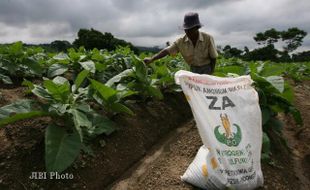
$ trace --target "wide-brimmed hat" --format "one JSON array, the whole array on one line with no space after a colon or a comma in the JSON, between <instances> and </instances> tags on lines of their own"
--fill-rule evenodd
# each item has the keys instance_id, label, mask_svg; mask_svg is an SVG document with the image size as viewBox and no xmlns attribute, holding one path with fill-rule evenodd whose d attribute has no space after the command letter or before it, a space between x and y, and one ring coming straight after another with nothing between
<instances>
[{"instance_id":1,"label":"wide-brimmed hat","mask_svg":"<svg viewBox=\"0 0 310 190\"><path fill-rule=\"evenodd\" d=\"M186 13L184 17L183 29L190 29L197 26L202 27L202 25L199 20L199 16L198 13L190 12L188 13Z\"/></svg>"}]
</instances>

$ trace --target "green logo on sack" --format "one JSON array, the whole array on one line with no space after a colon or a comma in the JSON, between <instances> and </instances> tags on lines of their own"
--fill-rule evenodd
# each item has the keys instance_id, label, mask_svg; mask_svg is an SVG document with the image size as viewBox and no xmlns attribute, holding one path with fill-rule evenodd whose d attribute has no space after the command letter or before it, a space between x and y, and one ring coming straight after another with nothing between
<instances>
[{"instance_id":1,"label":"green logo on sack","mask_svg":"<svg viewBox=\"0 0 310 190\"><path fill-rule=\"evenodd\" d=\"M223 127L225 131L222 135L219 131L219 128L222 126L216 126L214 130L214 134L215 134L217 140L222 143L225 144L230 147L234 146L238 146L241 141L242 137L241 131L240 127L236 124L233 124L233 126L238 130L234 133L232 132L232 128L229 120L227 114L222 114L220 115Z\"/></svg>"}]
</instances>

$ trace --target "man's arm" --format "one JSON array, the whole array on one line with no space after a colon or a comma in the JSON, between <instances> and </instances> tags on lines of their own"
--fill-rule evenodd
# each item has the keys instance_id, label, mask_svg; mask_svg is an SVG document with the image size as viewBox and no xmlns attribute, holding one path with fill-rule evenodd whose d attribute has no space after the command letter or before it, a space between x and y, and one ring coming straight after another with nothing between
<instances>
[{"instance_id":1,"label":"man's arm","mask_svg":"<svg viewBox=\"0 0 310 190\"><path fill-rule=\"evenodd\" d=\"M144 62L147 64L149 64L156 60L157 60L166 56L170 54L169 53L167 49L165 49L161 50L161 51L150 58L149 57L144 59Z\"/></svg>"},{"instance_id":2,"label":"man's arm","mask_svg":"<svg viewBox=\"0 0 310 190\"><path fill-rule=\"evenodd\" d=\"M213 73L215 69L216 62L216 58L218 55L214 41L213 37L211 36L210 35L210 40L208 45L209 51L210 62L211 68L211 73Z\"/></svg>"},{"instance_id":3,"label":"man's arm","mask_svg":"<svg viewBox=\"0 0 310 190\"><path fill-rule=\"evenodd\" d=\"M214 73L216 62L216 58L210 58L211 72L212 73Z\"/></svg>"}]
</instances>

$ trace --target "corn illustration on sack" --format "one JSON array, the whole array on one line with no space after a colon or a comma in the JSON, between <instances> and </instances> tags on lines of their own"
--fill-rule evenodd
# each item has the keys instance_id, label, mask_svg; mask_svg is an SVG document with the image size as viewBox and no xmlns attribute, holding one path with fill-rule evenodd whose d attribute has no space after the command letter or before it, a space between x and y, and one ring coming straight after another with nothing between
<instances>
[{"instance_id":1,"label":"corn illustration on sack","mask_svg":"<svg viewBox=\"0 0 310 190\"><path fill-rule=\"evenodd\" d=\"M254 88L251 86L252 82L250 76L242 76L234 78L223 78L207 75L201 75L185 71L178 71L175 75L175 79L177 84L181 85L184 94L191 107L198 129L200 135L204 145L199 150L194 160L181 178L184 181L204 189L223 189L227 188L238 189L254 189L263 185L263 178L260 161L261 157L262 135L262 118L259 103L258 95Z\"/></svg>"}]
</instances>

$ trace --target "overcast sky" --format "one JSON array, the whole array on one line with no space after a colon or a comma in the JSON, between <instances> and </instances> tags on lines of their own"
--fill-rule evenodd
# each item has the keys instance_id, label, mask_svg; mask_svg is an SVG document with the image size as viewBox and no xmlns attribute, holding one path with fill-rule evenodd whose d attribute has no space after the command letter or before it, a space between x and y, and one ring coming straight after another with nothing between
<instances>
[{"instance_id":1,"label":"overcast sky","mask_svg":"<svg viewBox=\"0 0 310 190\"><path fill-rule=\"evenodd\" d=\"M110 32L116 37L140 46L159 46L163 47L167 41L173 42L179 36L185 32L181 29L185 12L199 12L200 20L204 26L200 29L214 36L216 45L224 46L228 44L232 46L242 48L247 45L250 48L255 48L256 44L252 37L258 32L262 32L268 29L273 28L280 30L285 30L291 27L297 27L309 33L304 40L303 47L298 49L299 51L310 50L310 0L194 0L0 0L0 43L8 43L20 40L26 43L49 43L55 40L66 40L73 42L77 37L77 33L80 28L93 28L102 32Z\"/></svg>"}]
</instances>

